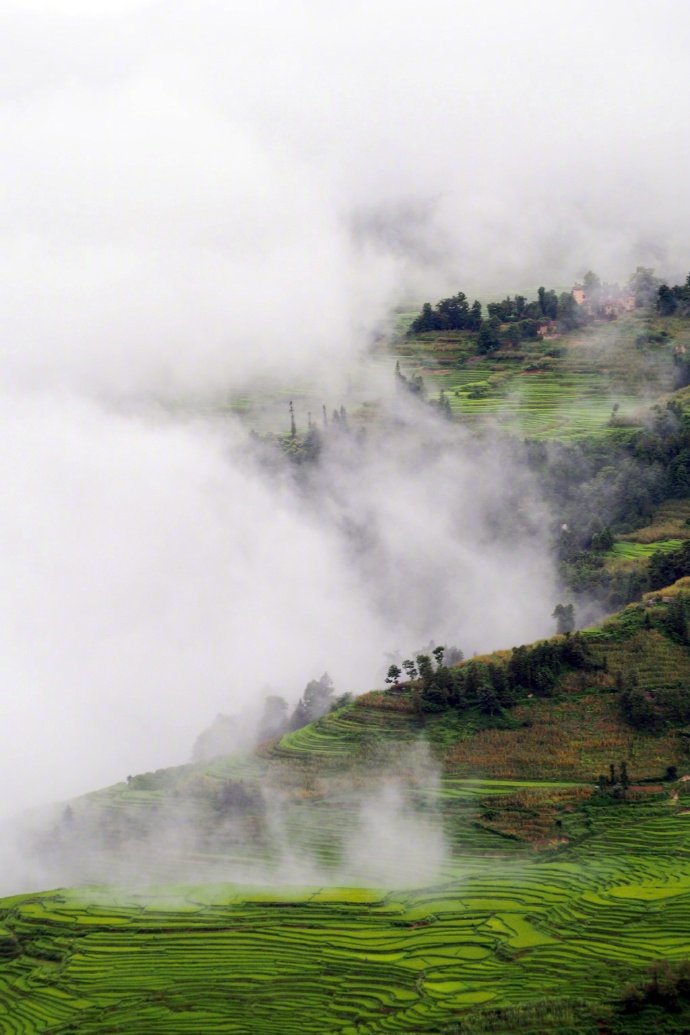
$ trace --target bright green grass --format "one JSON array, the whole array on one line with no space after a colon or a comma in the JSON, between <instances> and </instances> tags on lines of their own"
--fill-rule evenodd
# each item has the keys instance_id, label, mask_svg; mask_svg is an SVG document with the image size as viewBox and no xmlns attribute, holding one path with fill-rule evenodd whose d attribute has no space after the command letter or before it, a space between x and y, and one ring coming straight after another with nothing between
<instances>
[{"instance_id":1,"label":"bright green grass","mask_svg":"<svg viewBox=\"0 0 690 1035\"><path fill-rule=\"evenodd\" d=\"M0 958L0 1030L25 1035L32 1033L166 1032L329 1033L450 1031L457 1019L495 1008L537 1007L544 998L591 1005L590 1022L628 977L659 957L679 959L687 955L690 924L690 820L677 805L659 804L589 810L587 837L565 853L518 863L499 857L469 860L453 879L437 886L408 892L349 888L255 888L221 885L159 888L141 892L96 888L15 897L0 903L0 922L16 939L15 956ZM495 1031L521 1031L515 1018ZM543 1033L566 1030L543 1026Z\"/></svg>"},{"instance_id":2,"label":"bright green grass","mask_svg":"<svg viewBox=\"0 0 690 1035\"><path fill-rule=\"evenodd\" d=\"M677 539L669 539L648 543L621 541L615 543L609 552L611 556L628 560L645 559L649 557L657 551L665 553L673 551L682 545L683 540Z\"/></svg>"}]
</instances>

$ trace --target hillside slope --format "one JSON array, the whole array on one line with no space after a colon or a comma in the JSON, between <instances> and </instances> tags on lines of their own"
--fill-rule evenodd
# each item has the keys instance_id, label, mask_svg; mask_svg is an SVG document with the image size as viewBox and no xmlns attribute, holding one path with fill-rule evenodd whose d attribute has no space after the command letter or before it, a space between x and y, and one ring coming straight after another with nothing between
<instances>
[{"instance_id":1,"label":"hillside slope","mask_svg":"<svg viewBox=\"0 0 690 1035\"><path fill-rule=\"evenodd\" d=\"M75 882L116 874L129 890L98 886L13 897L0 902L0 1029L11 1032L309 1032L616 1032L675 1030L673 1016L654 1004L633 1015L616 1005L623 985L657 959L682 960L687 953L690 893L690 784L676 778L690 771L685 725L668 717L652 733L631 724L624 714L620 673L635 669L636 691L658 702L690 679L690 650L665 624L682 582L583 634L594 668L564 671L546 697L529 692L499 715L484 715L474 707L429 713L420 708L420 688L372 693L242 760L225 759L137 777L74 802L41 844L47 858L73 872ZM626 761L629 780L607 784L606 774ZM509 663L508 651L460 667ZM386 828L388 855L377 872L372 857L383 855ZM144 885L162 872L166 887ZM392 804L380 791L393 788Z\"/></svg>"}]
</instances>

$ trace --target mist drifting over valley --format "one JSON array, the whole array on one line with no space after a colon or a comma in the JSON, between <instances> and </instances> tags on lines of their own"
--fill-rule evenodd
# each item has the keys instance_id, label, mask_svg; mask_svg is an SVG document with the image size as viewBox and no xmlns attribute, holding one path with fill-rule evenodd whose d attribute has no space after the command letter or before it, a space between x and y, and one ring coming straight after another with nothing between
<instances>
[{"instance_id":1,"label":"mist drifting over valley","mask_svg":"<svg viewBox=\"0 0 690 1035\"><path fill-rule=\"evenodd\" d=\"M217 714L251 705L268 687L294 701L308 679L328 669L339 690L359 692L382 680L386 653L447 639L473 653L550 634L558 584L548 546L551 520L516 446L475 440L421 408L398 413L391 380L372 380L372 396L389 416L364 442L334 441L304 477L265 464L239 419L194 416L219 395L253 391L266 373L290 386L304 377L321 386L329 409L342 403L350 376L398 303L459 289L480 294L569 281L591 265L621 276L642 262L678 278L686 265L688 136L681 124L689 24L681 5L628 3L566 5L553 14L543 3L361 4L33 2L0 7L4 76L0 89L2 329L0 388L3 584L0 773L11 791L4 813L121 779L130 773L186 761L195 736Z\"/></svg>"},{"instance_id":2,"label":"mist drifting over valley","mask_svg":"<svg viewBox=\"0 0 690 1035\"><path fill-rule=\"evenodd\" d=\"M495 446L481 449L425 413L361 444L342 440L328 450L305 484L254 459L246 432L231 421L219 426L124 416L80 398L34 397L7 407L2 420L22 454L9 457L3 478L16 505L2 517L3 539L10 547L4 568L15 606L5 619L4 660L15 691L8 702L3 758L34 796L81 791L85 769L96 786L141 770L187 760L195 736L217 712L235 711L260 700L269 687L295 701L307 680L327 669L340 690L362 691L382 682L388 651L408 651L434 637L452 638L472 650L486 650L512 638L527 640L549 629L555 591L553 571L546 550L547 518L527 505L528 476Z\"/></svg>"}]
</instances>

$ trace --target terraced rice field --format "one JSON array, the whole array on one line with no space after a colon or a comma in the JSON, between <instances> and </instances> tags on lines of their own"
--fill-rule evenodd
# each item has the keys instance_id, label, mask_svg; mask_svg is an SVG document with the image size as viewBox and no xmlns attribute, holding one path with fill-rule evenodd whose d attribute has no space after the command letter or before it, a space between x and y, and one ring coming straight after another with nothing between
<instances>
[{"instance_id":1,"label":"terraced rice field","mask_svg":"<svg viewBox=\"0 0 690 1035\"><path fill-rule=\"evenodd\" d=\"M663 539L652 541L631 540L622 536L604 556L605 565L608 571L614 572L619 571L640 571L646 568L652 555L657 552L668 553L678 548L683 543L684 539Z\"/></svg>"},{"instance_id":2,"label":"terraced rice field","mask_svg":"<svg viewBox=\"0 0 690 1035\"><path fill-rule=\"evenodd\" d=\"M73 803L72 826L59 832L61 848L69 860L69 881L102 881L117 863L121 880L146 872L147 836L168 839L168 831L177 831L173 859L157 858L158 873L197 873L216 880L223 874L258 872L277 880L289 842L293 867L326 867L335 879L347 869L347 843L362 827L362 816L375 800L382 781L393 781L404 796L405 807L420 808L434 829L441 829L449 850L441 871L451 877L467 858L483 852L521 854L558 836L556 821L564 806L579 804L611 762L627 759L632 779L661 779L668 765L688 768L683 743L673 731L651 737L636 732L623 720L612 693L573 691L561 700L533 700L513 709L514 726L478 730L471 717L435 717L422 728L407 697L372 695L354 707L335 712L263 749L263 757L236 762L226 759L145 776ZM608 657L611 672L634 656L641 686L666 686L690 675L690 660L685 650L652 630L627 640L592 638L592 650ZM260 815L226 814L214 804L227 781L264 793L265 808ZM79 854L79 838L95 834L108 847L105 862Z\"/></svg>"},{"instance_id":3,"label":"terraced rice field","mask_svg":"<svg viewBox=\"0 0 690 1035\"><path fill-rule=\"evenodd\" d=\"M443 334L416 339L406 348L402 366L423 374L431 398L444 389L456 419L472 424L488 421L509 432L537 439L576 439L593 435L625 435L625 427L642 424L644 401L673 390L672 347L684 330L677 329L676 337L657 343L638 344L647 330L646 318L639 314L631 314L611 324L598 324L548 343L524 343L516 350L518 357L527 351L529 359L512 359L510 350L488 360L469 356L461 335Z\"/></svg>"},{"instance_id":4,"label":"terraced rice field","mask_svg":"<svg viewBox=\"0 0 690 1035\"><path fill-rule=\"evenodd\" d=\"M454 415L463 422L475 423L483 419L490 420L503 430L536 439L545 438L576 439L596 433L616 434L620 430L611 421L614 405L618 406L617 419L635 424L639 422L640 403L638 392L617 385L610 375L594 369L587 363L567 363L562 361L542 369L503 372L503 376L495 377L496 365L482 364L456 372L434 372L426 377L431 395L435 395L441 388L445 391Z\"/></svg>"},{"instance_id":5,"label":"terraced rice field","mask_svg":"<svg viewBox=\"0 0 690 1035\"><path fill-rule=\"evenodd\" d=\"M625 724L609 687L618 666L634 663L643 689L690 682L690 652L644 623L645 606L634 605L585 637L593 654L608 660L608 672L574 673L558 698L526 700L503 728L479 728L472 716L440 715L421 722L408 695L374 692L244 759L226 759L147 774L75 802L56 847L67 852L73 842L81 883L94 863L82 853L90 823L106 847L106 874L119 865L127 879L120 888L91 885L0 900L0 1032L54 1035L223 1032L361 1035L407 1032L598 1035L603 1031L647 1035L642 1020L624 1029L609 1011L622 986L656 959L680 960L690 955L690 794L687 783L663 784L662 777L669 764L688 772L687 746L674 729L650 737ZM377 811L382 784L398 786L403 838L393 842L399 869L378 880L357 878L351 850L357 836L367 865L390 838L392 813ZM593 792L596 776L625 759L633 785L624 803ZM263 806L230 815L219 809L219 794L229 783L250 793L259 784L269 792ZM171 857L147 839L151 827L171 819L178 841L188 809L193 836ZM154 870L171 883L147 888L145 859L155 849ZM195 882L178 883L188 863ZM415 855L430 873L419 879Z\"/></svg>"},{"instance_id":6,"label":"terraced rice field","mask_svg":"<svg viewBox=\"0 0 690 1035\"><path fill-rule=\"evenodd\" d=\"M360 701L356 707L329 714L322 719L294 732L284 735L279 744L271 750L271 757L287 759L313 765L337 765L352 758L353 747L360 753L388 741L397 743L418 740L420 733L420 726L408 706L400 711L367 706Z\"/></svg>"},{"instance_id":7,"label":"terraced rice field","mask_svg":"<svg viewBox=\"0 0 690 1035\"><path fill-rule=\"evenodd\" d=\"M668 539L645 543L645 542L621 540L615 543L610 552L612 557L626 560L648 559L655 552L669 553L682 545L683 540L677 539Z\"/></svg>"},{"instance_id":8,"label":"terraced rice field","mask_svg":"<svg viewBox=\"0 0 690 1035\"><path fill-rule=\"evenodd\" d=\"M664 636L657 630L639 631L626 638L619 638L617 624L613 625L610 636L606 622L602 629L587 637L593 652L606 660L611 673L634 667L640 687L652 690L661 687L690 684L690 659L685 648ZM637 604L628 609L636 616L645 610Z\"/></svg>"},{"instance_id":9,"label":"terraced rice field","mask_svg":"<svg viewBox=\"0 0 690 1035\"><path fill-rule=\"evenodd\" d=\"M648 328L645 316L633 313L611 324L599 324L554 341L522 344L513 355L510 350L488 359L474 356L475 342L462 333L446 332L410 340L402 338L390 347L380 345L352 374L347 390L335 398L325 397L316 370L313 379L288 385L266 377L243 395L222 397L205 406L209 418L233 412L259 433L287 434L289 427L288 401L294 401L298 432L306 431L309 412L318 425L323 403L329 411L344 404L356 422L368 423L381 398L393 391L393 367L399 358L406 374L423 374L430 399L444 389L456 419L471 424L489 422L510 433L537 438L576 439L593 435L624 435L627 427L643 423L644 400L673 389L672 348L688 332L679 326L665 342L640 347L636 341Z\"/></svg>"},{"instance_id":10,"label":"terraced rice field","mask_svg":"<svg viewBox=\"0 0 690 1035\"><path fill-rule=\"evenodd\" d=\"M549 765L532 744L527 746L533 777L503 779L462 775L462 766L450 764L441 782L417 788L445 828L448 854L432 887L288 886L259 887L218 884L172 886L133 890L91 887L0 900L0 1031L11 1033L104 1033L291 1032L349 1035L468 1031L595 1035L597 1020L625 981L656 958L682 959L690 949L690 814L683 792L675 799L666 793L629 805L582 805L592 786L575 780L545 779ZM340 738L353 749L358 736L395 714L397 730L414 751L415 718L396 709L365 705L326 717L308 736L285 738L272 754L286 783L289 772L309 772L309 751L333 758L332 774L307 785L307 797L289 807L293 843L308 855L320 841L334 842L351 828L358 779L344 786ZM167 796L206 780L251 779L269 759L234 763L229 760L142 777L109 795L115 814L164 807ZM609 697L601 695L585 702L591 728L573 747L577 759L598 743L601 765L629 748L606 738ZM552 805L547 852L536 854L528 841L500 829L506 818L543 814L545 800ZM567 702L536 702L546 725L563 730L566 742L582 725L582 706ZM498 753L518 772L516 745ZM629 765L634 774L639 760L633 751ZM664 753L663 738L648 738ZM558 771L568 771L562 755Z\"/></svg>"},{"instance_id":11,"label":"terraced rice field","mask_svg":"<svg viewBox=\"0 0 690 1035\"><path fill-rule=\"evenodd\" d=\"M255 888L230 886L178 887L129 892L95 888L18 897L0 902L0 1031L22 1035L34 1033L166 1032L318 1033L451 1032L452 1026L476 1011L537 1006L547 997L570 1005L578 1027L540 1027L538 1031L595 1033L594 1016L628 976L658 957L679 959L687 955L690 924L690 816L683 807L656 803L637 807L633 822L627 808L590 810L588 837L581 848L540 861L522 858L519 864L499 857L466 861L461 874L441 885L409 892L355 888ZM518 1015L506 1015L502 1032L522 1031Z\"/></svg>"},{"instance_id":12,"label":"terraced rice field","mask_svg":"<svg viewBox=\"0 0 690 1035\"><path fill-rule=\"evenodd\" d=\"M325 396L318 373L290 386L267 376L242 395L228 394L204 405L207 416L221 418L231 411L260 433L287 434L289 430L288 401L294 401L298 432L306 431L309 413L320 424L322 404L330 411L344 404L356 423L368 423L377 411L380 399L394 390L393 369L398 358L405 374L422 374L430 399L444 389L456 420L473 425L489 422L508 432L537 439L577 439L594 435L619 436L644 422L645 402L673 389L673 347L677 343L690 345L690 333L681 322L666 321L671 330L666 339L639 344L651 328L646 314L632 313L612 323L600 323L551 341L522 343L515 352L508 350L488 359L475 356L476 341L462 332L442 332L409 340L399 335L392 346L381 344L353 372L347 388L336 397ZM398 330L402 329L409 315L400 314Z\"/></svg>"}]
</instances>

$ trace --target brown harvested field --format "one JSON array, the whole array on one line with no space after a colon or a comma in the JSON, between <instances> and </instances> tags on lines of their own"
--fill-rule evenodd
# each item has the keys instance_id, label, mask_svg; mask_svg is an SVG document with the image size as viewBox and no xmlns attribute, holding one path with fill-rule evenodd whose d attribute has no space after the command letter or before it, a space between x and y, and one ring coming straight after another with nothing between
<instances>
[{"instance_id":1,"label":"brown harvested field","mask_svg":"<svg viewBox=\"0 0 690 1035\"><path fill-rule=\"evenodd\" d=\"M667 500L658 507L650 524L640 529L617 536L619 540L646 544L669 539L681 539L690 538L690 507L690 499L678 499L676 500Z\"/></svg>"},{"instance_id":2,"label":"brown harvested field","mask_svg":"<svg viewBox=\"0 0 690 1035\"><path fill-rule=\"evenodd\" d=\"M447 769L454 774L492 778L595 781L600 774L606 774L611 763L618 764L625 759L632 780L662 777L667 766L676 765L681 772L690 771L690 761L683 752L681 739L673 732L653 736L636 732L622 718L613 695L590 694L560 701L538 700L516 707L512 713L515 719L529 724L510 730L485 730L466 740L452 745L446 757Z\"/></svg>"},{"instance_id":3,"label":"brown harvested field","mask_svg":"<svg viewBox=\"0 0 690 1035\"><path fill-rule=\"evenodd\" d=\"M588 787L556 788L545 789L536 787L521 790L511 795L503 795L485 799L482 803L483 811L477 821L478 825L503 835L529 842L536 846L545 846L555 840L560 840L562 835L556 823L563 808L573 808L589 799L594 789Z\"/></svg>"},{"instance_id":4,"label":"brown harvested field","mask_svg":"<svg viewBox=\"0 0 690 1035\"><path fill-rule=\"evenodd\" d=\"M396 693L389 691L378 691L374 690L361 695L355 699L355 707L369 707L378 708L385 711L392 711L410 714L415 714L415 706L412 696L407 692Z\"/></svg>"},{"instance_id":5,"label":"brown harvested field","mask_svg":"<svg viewBox=\"0 0 690 1035\"><path fill-rule=\"evenodd\" d=\"M657 630L643 630L624 639L616 640L593 636L588 641L593 654L600 659L606 658L609 675L613 675L619 671L628 672L634 669L641 687L673 686L682 681L690 685L690 653L687 648L669 639ZM664 594L673 595L673 590L663 590Z\"/></svg>"}]
</instances>

